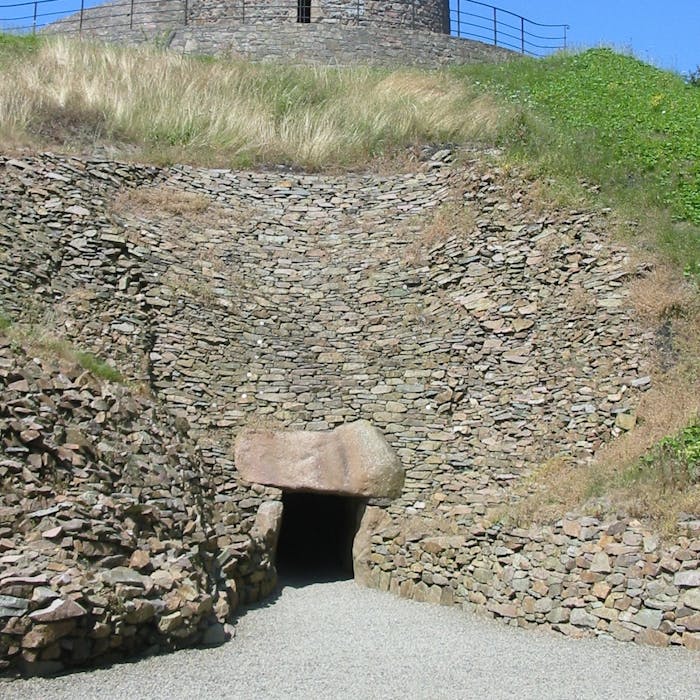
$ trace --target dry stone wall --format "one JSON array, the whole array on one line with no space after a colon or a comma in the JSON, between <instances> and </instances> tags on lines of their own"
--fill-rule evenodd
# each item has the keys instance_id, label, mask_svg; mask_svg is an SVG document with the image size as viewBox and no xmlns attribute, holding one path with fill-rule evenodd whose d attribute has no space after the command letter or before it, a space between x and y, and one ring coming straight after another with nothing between
<instances>
[{"instance_id":1,"label":"dry stone wall","mask_svg":"<svg viewBox=\"0 0 700 700\"><path fill-rule=\"evenodd\" d=\"M400 28L386 29L374 26L346 27L319 24L313 25L282 25L272 30L266 24L253 24L240 26L189 26L177 30L170 35L168 47L189 54L225 54L253 60L299 64L344 65L363 64L397 66L438 67L444 65L504 61L514 56L511 51L470 40Z\"/></svg>"},{"instance_id":2,"label":"dry stone wall","mask_svg":"<svg viewBox=\"0 0 700 700\"><path fill-rule=\"evenodd\" d=\"M141 3L137 0L132 14L130 1L121 0L87 10L81 15L72 15L45 28L47 33L63 33L129 44L151 43L189 54L222 54L258 61L271 61L298 64L346 65L359 64L435 67L450 64L503 61L515 55L511 51L479 42L450 36L437 28L438 9L428 4L415 14L391 7L396 3L376 3L376 8L360 23L347 24L333 20L338 13L329 13L327 21L299 24L289 19L288 13L296 14L296 4L291 10L274 3L261 14L248 8L244 16L239 5L202 3L188 6L195 15L192 21L184 24L185 3L180 0Z\"/></svg>"},{"instance_id":3,"label":"dry stone wall","mask_svg":"<svg viewBox=\"0 0 700 700\"><path fill-rule=\"evenodd\" d=\"M185 645L222 642L230 634L226 626L252 579L274 584L274 572L263 562L266 552L265 533L249 535L217 518L215 500L199 453L179 423L161 406L119 384L102 383L75 363L27 355L15 340L0 334L0 585L0 671L13 666L27 673L47 673L149 650L170 649Z\"/></svg>"},{"instance_id":4,"label":"dry stone wall","mask_svg":"<svg viewBox=\"0 0 700 700\"><path fill-rule=\"evenodd\" d=\"M357 555L359 576L367 585L420 601L454 605L525 628L548 628L575 638L598 636L656 646L683 645L692 650L700 650L700 519L681 522L682 535L674 545L665 545L638 521L619 516L604 520L572 514L552 526L525 529L503 527L486 522L466 526L461 507L442 508L444 494L437 493L433 503L420 504L407 519L405 512L375 515L371 527L371 539Z\"/></svg>"},{"instance_id":5,"label":"dry stone wall","mask_svg":"<svg viewBox=\"0 0 700 700\"><path fill-rule=\"evenodd\" d=\"M601 443L619 434L652 382L649 371L653 332L640 330L632 318L625 281L638 273L623 248L608 240L605 218L588 212L536 209L523 181L482 165L483 154L469 155L456 167L448 150L425 149L412 170L390 174L311 175L284 170L245 172L184 166L159 168L53 155L0 160L1 308L19 323L41 324L79 348L109 359L133 380L143 382L190 432L212 498L207 537L219 567L229 567L240 597L254 601L275 585L269 562L273 529L255 525L258 509L278 511L279 492L241 481L230 451L237 435L246 427L322 430L363 418L381 429L407 471L403 494L393 502L373 501L356 554L358 579L415 598L464 605L524 626L546 625L570 635L601 634L644 642L698 647L697 608L700 545L697 522L689 518L677 543L665 546L626 517L599 521L574 516L552 526L524 531L493 524L492 511L511 497L513 484L543 460L562 453L584 465Z\"/></svg>"}]
</instances>

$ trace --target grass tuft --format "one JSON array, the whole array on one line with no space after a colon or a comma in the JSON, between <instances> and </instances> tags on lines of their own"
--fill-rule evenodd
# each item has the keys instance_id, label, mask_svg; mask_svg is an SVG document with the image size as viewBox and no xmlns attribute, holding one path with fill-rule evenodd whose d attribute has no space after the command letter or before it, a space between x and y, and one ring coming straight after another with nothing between
<instances>
[{"instance_id":1,"label":"grass tuft","mask_svg":"<svg viewBox=\"0 0 700 700\"><path fill-rule=\"evenodd\" d=\"M690 424L673 435L665 437L637 462L629 467L623 474L623 483L651 483L663 490L682 489L690 484L700 483L700 416L696 416Z\"/></svg>"},{"instance_id":2,"label":"grass tuft","mask_svg":"<svg viewBox=\"0 0 700 700\"><path fill-rule=\"evenodd\" d=\"M124 379L119 371L93 354L88 352L76 351L74 354L76 360L83 368L92 373L95 377L116 383L123 383Z\"/></svg>"}]
</instances>

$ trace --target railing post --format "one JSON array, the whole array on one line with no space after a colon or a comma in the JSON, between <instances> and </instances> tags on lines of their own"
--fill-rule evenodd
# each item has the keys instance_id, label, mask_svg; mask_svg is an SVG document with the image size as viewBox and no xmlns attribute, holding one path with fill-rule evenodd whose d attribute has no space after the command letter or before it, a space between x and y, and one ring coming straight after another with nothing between
<instances>
[{"instance_id":1,"label":"railing post","mask_svg":"<svg viewBox=\"0 0 700 700\"><path fill-rule=\"evenodd\" d=\"M245 0L242 0L242 14L241 19L242 23L245 23L246 11L246 7Z\"/></svg>"},{"instance_id":2,"label":"railing post","mask_svg":"<svg viewBox=\"0 0 700 700\"><path fill-rule=\"evenodd\" d=\"M494 45L497 46L498 35L497 26L497 9L494 5L493 10L493 17L494 39Z\"/></svg>"},{"instance_id":3,"label":"railing post","mask_svg":"<svg viewBox=\"0 0 700 700\"><path fill-rule=\"evenodd\" d=\"M564 42L564 46L563 47L565 51L567 48L567 29L569 28L568 25L564 25L564 36L563 38Z\"/></svg>"},{"instance_id":4,"label":"railing post","mask_svg":"<svg viewBox=\"0 0 700 700\"><path fill-rule=\"evenodd\" d=\"M183 22L184 26L187 26L188 22L188 0L184 0L184 15Z\"/></svg>"},{"instance_id":5,"label":"railing post","mask_svg":"<svg viewBox=\"0 0 700 700\"><path fill-rule=\"evenodd\" d=\"M34 1L33 12L33 19L32 34L36 34L37 13L37 7L38 3L37 0Z\"/></svg>"},{"instance_id":6,"label":"railing post","mask_svg":"<svg viewBox=\"0 0 700 700\"><path fill-rule=\"evenodd\" d=\"M133 22L134 4L135 0L130 0L130 16L129 14L130 19L129 28L133 30Z\"/></svg>"},{"instance_id":7,"label":"railing post","mask_svg":"<svg viewBox=\"0 0 700 700\"><path fill-rule=\"evenodd\" d=\"M80 14L79 21L79 34L82 35L83 22L84 16L84 0L81 0Z\"/></svg>"},{"instance_id":8,"label":"railing post","mask_svg":"<svg viewBox=\"0 0 700 700\"><path fill-rule=\"evenodd\" d=\"M356 7L356 25L359 26L360 24L360 16L361 4L361 0L357 0Z\"/></svg>"},{"instance_id":9,"label":"railing post","mask_svg":"<svg viewBox=\"0 0 700 700\"><path fill-rule=\"evenodd\" d=\"M524 25L525 19L521 15L521 53L525 55L525 34Z\"/></svg>"},{"instance_id":10,"label":"railing post","mask_svg":"<svg viewBox=\"0 0 700 700\"><path fill-rule=\"evenodd\" d=\"M416 19L416 11L415 0L412 0L412 29L416 30L415 29Z\"/></svg>"}]
</instances>

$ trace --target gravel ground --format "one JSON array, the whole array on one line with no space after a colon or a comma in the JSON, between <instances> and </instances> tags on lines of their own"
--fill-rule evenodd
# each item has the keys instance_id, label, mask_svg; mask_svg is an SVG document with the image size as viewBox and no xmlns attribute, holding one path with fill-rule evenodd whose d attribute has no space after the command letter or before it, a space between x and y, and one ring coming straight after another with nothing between
<instances>
[{"instance_id":1,"label":"gravel ground","mask_svg":"<svg viewBox=\"0 0 700 700\"><path fill-rule=\"evenodd\" d=\"M574 641L553 633L518 630L450 608L420 604L356 586L352 581L285 587L272 603L250 610L238 620L236 639L216 649L189 650L99 670L50 679L0 681L0 697L4 700L121 698L138 699L231 698L372 698L475 698L608 698L700 698L700 655L680 649L652 649L602 640Z\"/></svg>"}]
</instances>

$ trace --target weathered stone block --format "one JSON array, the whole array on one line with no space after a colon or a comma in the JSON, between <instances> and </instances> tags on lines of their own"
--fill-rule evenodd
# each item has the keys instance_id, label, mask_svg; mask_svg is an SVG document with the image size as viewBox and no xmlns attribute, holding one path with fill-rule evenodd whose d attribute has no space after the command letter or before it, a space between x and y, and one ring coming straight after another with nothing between
<instances>
[{"instance_id":1,"label":"weathered stone block","mask_svg":"<svg viewBox=\"0 0 700 700\"><path fill-rule=\"evenodd\" d=\"M305 431L273 432L245 432L236 440L235 455L236 466L245 481L294 490L364 497L397 497L401 492L404 480L404 471L397 457L379 430L366 421L356 421L327 432Z\"/></svg>"}]
</instances>

